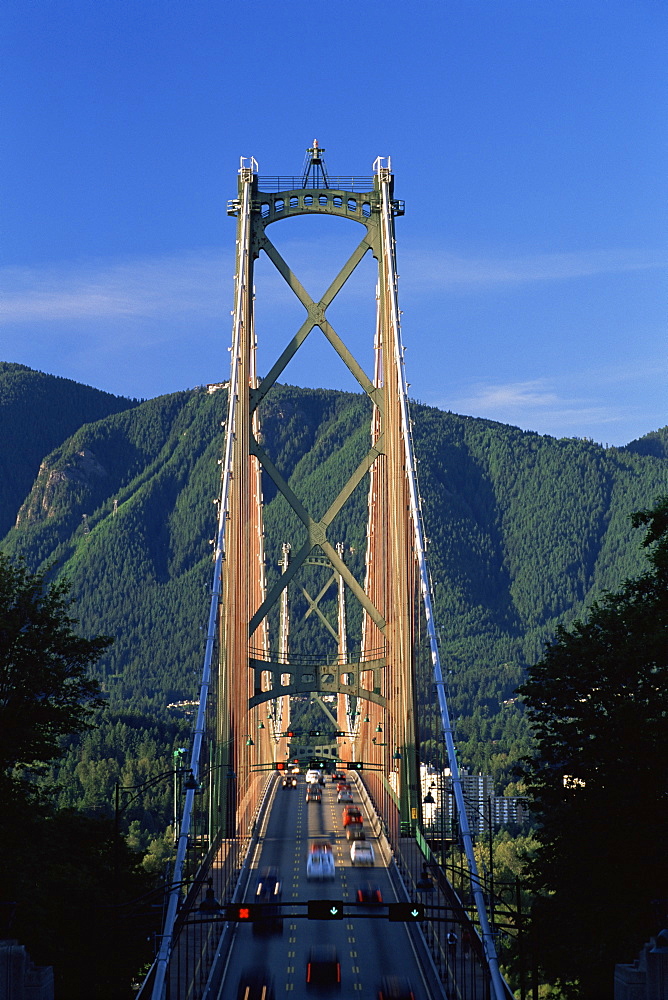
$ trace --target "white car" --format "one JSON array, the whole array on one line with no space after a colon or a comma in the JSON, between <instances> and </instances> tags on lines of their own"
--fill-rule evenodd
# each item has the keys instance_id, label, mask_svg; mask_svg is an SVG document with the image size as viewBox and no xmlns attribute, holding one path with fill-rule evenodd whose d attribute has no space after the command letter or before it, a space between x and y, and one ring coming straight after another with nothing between
<instances>
[{"instance_id":1,"label":"white car","mask_svg":"<svg viewBox=\"0 0 668 1000\"><path fill-rule=\"evenodd\" d=\"M321 776L321 772L316 769L309 769L306 773L305 779L307 784L313 784L317 785L320 784Z\"/></svg>"},{"instance_id":2,"label":"white car","mask_svg":"<svg viewBox=\"0 0 668 1000\"><path fill-rule=\"evenodd\" d=\"M335 879L335 864L333 855L331 851L312 850L308 856L306 876L308 880L322 881Z\"/></svg>"},{"instance_id":3,"label":"white car","mask_svg":"<svg viewBox=\"0 0 668 1000\"><path fill-rule=\"evenodd\" d=\"M375 857L373 849L370 843L362 840L357 840L353 842L350 851L351 861L353 865L362 865L373 866L375 862Z\"/></svg>"}]
</instances>

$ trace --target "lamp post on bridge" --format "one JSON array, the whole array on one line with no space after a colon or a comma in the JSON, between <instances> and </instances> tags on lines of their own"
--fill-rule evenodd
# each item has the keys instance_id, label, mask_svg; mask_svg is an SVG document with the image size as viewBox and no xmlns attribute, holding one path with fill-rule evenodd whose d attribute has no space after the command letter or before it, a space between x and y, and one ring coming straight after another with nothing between
<instances>
[{"instance_id":1,"label":"lamp post on bridge","mask_svg":"<svg viewBox=\"0 0 668 1000\"><path fill-rule=\"evenodd\" d=\"M136 785L128 786L121 785L118 780L115 784L114 807L114 835L115 867L116 880L118 880L119 868L120 822L121 815L140 797L142 791L153 786L169 778L174 778L174 794L173 815L177 816L178 779L187 773L188 777L182 787L197 789L199 785L192 772L188 768L178 767L162 773ZM122 806L120 802L121 792L135 792ZM177 752L175 750L175 761Z\"/></svg>"}]
</instances>

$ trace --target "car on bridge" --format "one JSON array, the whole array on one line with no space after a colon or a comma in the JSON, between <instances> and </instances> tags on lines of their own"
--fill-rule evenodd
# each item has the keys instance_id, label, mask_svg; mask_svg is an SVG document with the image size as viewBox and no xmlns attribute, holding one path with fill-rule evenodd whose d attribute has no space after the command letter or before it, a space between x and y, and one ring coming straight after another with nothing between
<instances>
[{"instance_id":1,"label":"car on bridge","mask_svg":"<svg viewBox=\"0 0 668 1000\"><path fill-rule=\"evenodd\" d=\"M342 815L342 821L344 827L354 823L359 824L363 824L363 819L361 811L358 806L350 805L346 805L343 810Z\"/></svg>"},{"instance_id":2,"label":"car on bridge","mask_svg":"<svg viewBox=\"0 0 668 1000\"><path fill-rule=\"evenodd\" d=\"M415 996L409 981L406 977L390 975L383 977L380 988L378 992L378 1000L415 1000Z\"/></svg>"},{"instance_id":3,"label":"car on bridge","mask_svg":"<svg viewBox=\"0 0 668 1000\"><path fill-rule=\"evenodd\" d=\"M307 861L307 867L306 872L307 880L323 881L335 879L335 864L333 855L331 845L327 843L317 842L311 845Z\"/></svg>"},{"instance_id":4,"label":"car on bridge","mask_svg":"<svg viewBox=\"0 0 668 1000\"><path fill-rule=\"evenodd\" d=\"M264 966L255 966L242 972L238 985L237 1000L275 1000L275 994L273 978L268 968Z\"/></svg>"},{"instance_id":5,"label":"car on bridge","mask_svg":"<svg viewBox=\"0 0 668 1000\"><path fill-rule=\"evenodd\" d=\"M365 865L372 866L376 863L373 848L370 843L360 840L353 842L350 852L351 861L353 865Z\"/></svg>"},{"instance_id":6,"label":"car on bridge","mask_svg":"<svg viewBox=\"0 0 668 1000\"><path fill-rule=\"evenodd\" d=\"M356 889L356 898L358 903L370 905L381 905L383 901L380 887L369 882L364 882Z\"/></svg>"},{"instance_id":7,"label":"car on bridge","mask_svg":"<svg viewBox=\"0 0 668 1000\"><path fill-rule=\"evenodd\" d=\"M346 835L346 839L350 842L361 840L366 840L366 834L365 829L362 823L355 823L348 825L345 829Z\"/></svg>"},{"instance_id":8,"label":"car on bridge","mask_svg":"<svg viewBox=\"0 0 668 1000\"><path fill-rule=\"evenodd\" d=\"M253 921L253 934L259 934L265 932L278 931L283 932L283 921L280 908L281 894L281 883L277 867L267 866L264 870L258 882L255 898L256 903L263 904L262 917Z\"/></svg>"},{"instance_id":9,"label":"car on bridge","mask_svg":"<svg viewBox=\"0 0 668 1000\"><path fill-rule=\"evenodd\" d=\"M309 953L306 971L306 982L308 986L316 986L341 985L341 969L337 951L334 945L321 944L312 946Z\"/></svg>"},{"instance_id":10,"label":"car on bridge","mask_svg":"<svg viewBox=\"0 0 668 1000\"><path fill-rule=\"evenodd\" d=\"M321 790L318 784L314 784L307 785L305 800L307 802L315 802L320 803L322 798Z\"/></svg>"},{"instance_id":11,"label":"car on bridge","mask_svg":"<svg viewBox=\"0 0 668 1000\"><path fill-rule=\"evenodd\" d=\"M342 788L337 795L337 803L352 803L354 798L350 789Z\"/></svg>"}]
</instances>

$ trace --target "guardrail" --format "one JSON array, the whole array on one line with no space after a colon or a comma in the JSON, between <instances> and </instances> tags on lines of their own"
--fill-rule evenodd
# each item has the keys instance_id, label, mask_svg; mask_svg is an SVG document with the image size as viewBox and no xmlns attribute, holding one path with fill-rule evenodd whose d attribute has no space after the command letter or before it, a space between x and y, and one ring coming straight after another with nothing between
<instances>
[{"instance_id":1,"label":"guardrail","mask_svg":"<svg viewBox=\"0 0 668 1000\"><path fill-rule=\"evenodd\" d=\"M258 190L273 193L281 191L304 190L337 190L358 193L368 193L374 191L374 176L327 176L328 183L315 185L309 177L305 186L303 176L284 175L258 177Z\"/></svg>"},{"instance_id":2,"label":"guardrail","mask_svg":"<svg viewBox=\"0 0 668 1000\"><path fill-rule=\"evenodd\" d=\"M184 995L194 1000L201 1000L208 995L209 982L219 956L227 948L230 931L229 923L211 918L216 911L205 909L210 896L224 905L234 903L242 896L248 880L252 855L269 813L269 807L277 785L276 774L268 773L266 785L255 812L250 835L243 838L223 838L216 841L203 860L179 909L175 924L163 995L166 1000L180 1000ZM149 1000L155 985L156 959L136 995L136 1000ZM204 903L204 918L197 920Z\"/></svg>"}]
</instances>

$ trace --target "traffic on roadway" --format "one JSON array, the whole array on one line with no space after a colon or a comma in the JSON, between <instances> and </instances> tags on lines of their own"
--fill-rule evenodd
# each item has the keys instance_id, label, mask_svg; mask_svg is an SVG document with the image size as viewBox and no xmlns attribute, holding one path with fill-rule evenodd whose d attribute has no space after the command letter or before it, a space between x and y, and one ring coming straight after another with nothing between
<instances>
[{"instance_id":1,"label":"traffic on roadway","mask_svg":"<svg viewBox=\"0 0 668 1000\"><path fill-rule=\"evenodd\" d=\"M248 919L233 923L232 942L210 980L216 984L215 1000L273 1000L288 994L296 1000L316 996L375 998L382 1000L431 1000L444 994L429 991L406 924L388 919L388 905L406 901L396 893L386 865L383 844L374 835L356 783L350 784L345 771L338 776L311 772L277 779L271 793L271 801L252 862L243 903L247 905L249 918L259 911L252 904L263 903L261 920ZM343 903L343 917L337 911Z\"/></svg>"}]
</instances>

